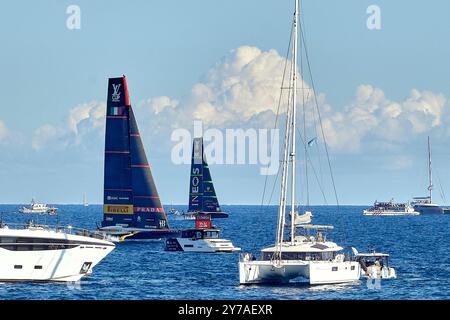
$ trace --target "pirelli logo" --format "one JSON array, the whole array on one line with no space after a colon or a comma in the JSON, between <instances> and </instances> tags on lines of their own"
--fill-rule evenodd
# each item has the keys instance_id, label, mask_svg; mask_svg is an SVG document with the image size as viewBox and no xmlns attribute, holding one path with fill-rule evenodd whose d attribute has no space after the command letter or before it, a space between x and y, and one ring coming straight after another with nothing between
<instances>
[{"instance_id":1,"label":"pirelli logo","mask_svg":"<svg viewBox=\"0 0 450 320\"><path fill-rule=\"evenodd\" d=\"M133 209L133 205L104 205L104 213L107 214L132 214L134 213Z\"/></svg>"}]
</instances>

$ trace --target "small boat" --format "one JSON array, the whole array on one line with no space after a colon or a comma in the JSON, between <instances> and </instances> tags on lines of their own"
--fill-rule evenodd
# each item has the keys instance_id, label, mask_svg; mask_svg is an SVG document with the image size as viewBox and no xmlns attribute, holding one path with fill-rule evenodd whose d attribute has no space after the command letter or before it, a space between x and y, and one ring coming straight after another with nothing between
<instances>
[{"instance_id":1,"label":"small boat","mask_svg":"<svg viewBox=\"0 0 450 320\"><path fill-rule=\"evenodd\" d=\"M393 279L397 278L396 272L394 268L389 266L389 254L383 253L378 253L374 251L367 253L360 253L354 248L352 248L354 258L361 266L361 276L365 278L372 279Z\"/></svg>"},{"instance_id":2,"label":"small boat","mask_svg":"<svg viewBox=\"0 0 450 320\"><path fill-rule=\"evenodd\" d=\"M323 284L336 284L357 282L360 277L360 267L359 263L348 258L343 252L343 247L326 238L326 231L333 229L333 226L311 225L312 214L309 210L301 214L297 211L296 194L296 156L296 136L298 132L296 125L297 93L297 50L299 18L298 5L298 0L295 0L295 8L293 17L292 36L292 46L293 50L290 74L289 93L289 100L286 115L286 129L284 134L283 153L280 182L281 186L275 243L261 250L258 258L249 253L242 254L238 264L240 285L275 283L283 284L297 278L302 278L308 281L310 285ZM285 223L289 215L291 224ZM288 208L288 194L290 198L290 208ZM288 182L290 182L290 190L288 190Z\"/></svg>"},{"instance_id":3,"label":"small boat","mask_svg":"<svg viewBox=\"0 0 450 320\"><path fill-rule=\"evenodd\" d=\"M97 230L116 237L122 240L136 240L159 239L174 235L178 231L169 228L169 224L156 187L146 155L138 127L130 101L126 77L109 78L106 117L104 183L103 220Z\"/></svg>"},{"instance_id":4,"label":"small boat","mask_svg":"<svg viewBox=\"0 0 450 320\"><path fill-rule=\"evenodd\" d=\"M174 215L177 216L183 216L184 214L183 210L178 210L173 207L171 207L168 212L168 214Z\"/></svg>"},{"instance_id":5,"label":"small boat","mask_svg":"<svg viewBox=\"0 0 450 320\"><path fill-rule=\"evenodd\" d=\"M115 245L104 235L70 227L53 227L45 225L37 225L30 222L25 225L8 225L0 222L0 281L77 281L84 276L92 273L94 267L114 249Z\"/></svg>"},{"instance_id":6,"label":"small boat","mask_svg":"<svg viewBox=\"0 0 450 320\"><path fill-rule=\"evenodd\" d=\"M420 212L415 211L413 206L409 203L395 203L393 198L388 202L381 202L375 201L373 206L371 208L363 210L363 214L367 216L390 216L411 215L420 215Z\"/></svg>"},{"instance_id":7,"label":"small boat","mask_svg":"<svg viewBox=\"0 0 450 320\"><path fill-rule=\"evenodd\" d=\"M83 205L84 207L88 207L89 205L88 201L87 203L86 193L84 193L83 196Z\"/></svg>"},{"instance_id":8,"label":"small boat","mask_svg":"<svg viewBox=\"0 0 450 320\"><path fill-rule=\"evenodd\" d=\"M212 179L205 155L203 151L203 138L194 138L191 166L189 205L189 212L184 215L184 219L195 219L195 228L191 229L181 230L177 236L166 239L165 248L168 251L202 252L231 252L240 251L240 248L236 248L230 240L219 238L221 229L212 226L211 220L214 218L224 218L229 217L227 213L222 212L214 187Z\"/></svg>"},{"instance_id":9,"label":"small boat","mask_svg":"<svg viewBox=\"0 0 450 320\"><path fill-rule=\"evenodd\" d=\"M23 207L19 209L20 214L21 213L34 214L45 214L56 215L57 213L57 209L59 208L53 207L49 207L48 205L35 202L33 198L29 207Z\"/></svg>"},{"instance_id":10,"label":"small boat","mask_svg":"<svg viewBox=\"0 0 450 320\"><path fill-rule=\"evenodd\" d=\"M196 222L196 228L182 230L176 238L172 238L166 239L165 250L170 251L200 252L207 253L229 253L242 250L234 246L230 240L220 238L219 234L221 230L211 225L211 217L208 215L202 215L198 214Z\"/></svg>"},{"instance_id":11,"label":"small boat","mask_svg":"<svg viewBox=\"0 0 450 320\"><path fill-rule=\"evenodd\" d=\"M430 137L428 137L428 181L429 179L428 192L429 192L428 196L422 197L414 197L412 203L414 210L419 212L422 214L442 214L448 212L448 208L444 208L432 202L432 193L434 186L433 186L432 163L431 150Z\"/></svg>"}]
</instances>

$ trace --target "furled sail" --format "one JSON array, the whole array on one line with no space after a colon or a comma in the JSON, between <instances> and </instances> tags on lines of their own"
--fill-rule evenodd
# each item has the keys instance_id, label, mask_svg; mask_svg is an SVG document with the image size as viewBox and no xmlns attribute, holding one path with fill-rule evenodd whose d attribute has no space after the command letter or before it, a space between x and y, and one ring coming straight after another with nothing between
<instances>
[{"instance_id":1,"label":"furled sail","mask_svg":"<svg viewBox=\"0 0 450 320\"><path fill-rule=\"evenodd\" d=\"M135 117L130 102L127 85L126 76L118 78L109 78L106 123L105 154L104 183L104 218L102 222L102 227L119 225L124 227L148 229L164 229L168 228L167 218L161 203L144 149Z\"/></svg>"},{"instance_id":2,"label":"furled sail","mask_svg":"<svg viewBox=\"0 0 450 320\"><path fill-rule=\"evenodd\" d=\"M222 211L217 198L209 168L203 150L203 138L194 138L193 143L190 179L189 206L189 213L199 213L211 215L211 218L227 218L229 214L222 212Z\"/></svg>"},{"instance_id":3,"label":"furled sail","mask_svg":"<svg viewBox=\"0 0 450 320\"><path fill-rule=\"evenodd\" d=\"M307 224L311 223L312 218L313 216L311 212L310 211L306 211L305 213L301 215L297 212L294 213L294 224L297 225Z\"/></svg>"}]
</instances>

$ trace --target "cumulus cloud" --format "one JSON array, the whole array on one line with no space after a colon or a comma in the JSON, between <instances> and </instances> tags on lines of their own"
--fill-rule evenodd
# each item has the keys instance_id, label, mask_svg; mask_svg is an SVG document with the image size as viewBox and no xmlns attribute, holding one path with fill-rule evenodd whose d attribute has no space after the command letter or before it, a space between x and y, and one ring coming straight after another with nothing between
<instances>
[{"instance_id":1,"label":"cumulus cloud","mask_svg":"<svg viewBox=\"0 0 450 320\"><path fill-rule=\"evenodd\" d=\"M4 122L0 120L0 143L5 143L9 137L10 136L10 132L9 130L4 123Z\"/></svg>"},{"instance_id":2,"label":"cumulus cloud","mask_svg":"<svg viewBox=\"0 0 450 320\"><path fill-rule=\"evenodd\" d=\"M446 97L441 94L413 89L408 97L402 101L390 101L381 89L368 85L362 85L357 88L354 100L341 111L336 110L327 113L324 122L324 126L329 145L334 149L343 152L360 152L363 144L368 143L373 146L373 141L378 141L380 146L386 146L385 142L392 143L404 143L411 140L414 136L426 133L441 126L445 113Z\"/></svg>"},{"instance_id":3,"label":"cumulus cloud","mask_svg":"<svg viewBox=\"0 0 450 320\"><path fill-rule=\"evenodd\" d=\"M233 126L244 126L258 115L270 112L275 113L277 109L283 72L287 60L278 54L276 50L262 51L255 47L243 46L231 51L205 73L202 80L194 85L187 96L180 101L163 96L152 99L141 106L145 109L153 111L153 115L159 115L152 127L167 126L163 123L171 123L175 126L189 128L192 124L192 120L202 120L206 126L221 128ZM273 121L270 121L270 126L273 126ZM304 84L305 90L308 85ZM286 68L289 70L289 63Z\"/></svg>"},{"instance_id":4,"label":"cumulus cloud","mask_svg":"<svg viewBox=\"0 0 450 320\"><path fill-rule=\"evenodd\" d=\"M231 128L272 128L277 110L284 67L289 72L290 68L288 61L274 50L263 51L255 47L243 46L231 51L205 72L201 79L181 98L162 96L144 99L134 106L138 122L144 138L144 142L153 145L157 141L159 150L165 150L162 146L170 147L170 136L173 129L182 128L191 129L194 120L202 120L205 127L212 127L220 129ZM445 107L447 102L444 95L428 91L412 90L406 98L396 101L389 99L381 89L368 84L358 86L353 100L343 106L333 106L327 102L325 93L318 93L317 100L322 114L323 126L327 142L334 153L359 153L368 150L395 150L398 146L412 141L413 137L428 134L434 130L450 127L450 115ZM55 127L47 124L37 129L33 138L33 149L38 150L55 143L63 146L80 145L94 141L103 142L105 103L93 101L73 107L69 112L65 126ZM313 134L320 136L312 92L307 83L300 80L298 85L299 89L300 102L304 102L308 121L306 125ZM280 111L284 112L287 98L284 98ZM300 118L303 112L298 112Z\"/></svg>"},{"instance_id":5,"label":"cumulus cloud","mask_svg":"<svg viewBox=\"0 0 450 320\"><path fill-rule=\"evenodd\" d=\"M83 143L89 143L91 138L98 140L103 132L104 128L106 109L106 104L103 102L92 101L92 102L81 104L69 110L69 113L66 121L67 125L56 126L49 124L44 124L35 130L32 139L32 148L37 151L50 147L63 148L72 145L79 145Z\"/></svg>"}]
</instances>

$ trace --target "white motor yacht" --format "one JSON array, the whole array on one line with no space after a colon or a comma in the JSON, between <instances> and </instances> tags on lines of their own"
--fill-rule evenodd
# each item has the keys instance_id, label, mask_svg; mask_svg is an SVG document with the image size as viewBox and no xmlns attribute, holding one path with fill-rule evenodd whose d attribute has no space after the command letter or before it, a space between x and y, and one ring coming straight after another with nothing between
<instances>
[{"instance_id":1,"label":"white motor yacht","mask_svg":"<svg viewBox=\"0 0 450 320\"><path fill-rule=\"evenodd\" d=\"M29 207L23 207L19 209L20 214L21 213L47 214L54 215L58 212L56 207L51 207L45 204L35 202L33 198Z\"/></svg>"},{"instance_id":2,"label":"white motor yacht","mask_svg":"<svg viewBox=\"0 0 450 320\"><path fill-rule=\"evenodd\" d=\"M398 277L394 268L389 266L389 254L383 253L379 253L374 251L367 253L359 253L355 248L351 248L354 254L354 260L358 262L361 266L361 276L365 278L374 279L394 279Z\"/></svg>"},{"instance_id":3,"label":"white motor yacht","mask_svg":"<svg viewBox=\"0 0 450 320\"><path fill-rule=\"evenodd\" d=\"M115 248L114 244L103 235L69 227L53 227L32 224L9 226L0 222L0 281L77 281L85 275L92 273L93 268Z\"/></svg>"}]
</instances>

